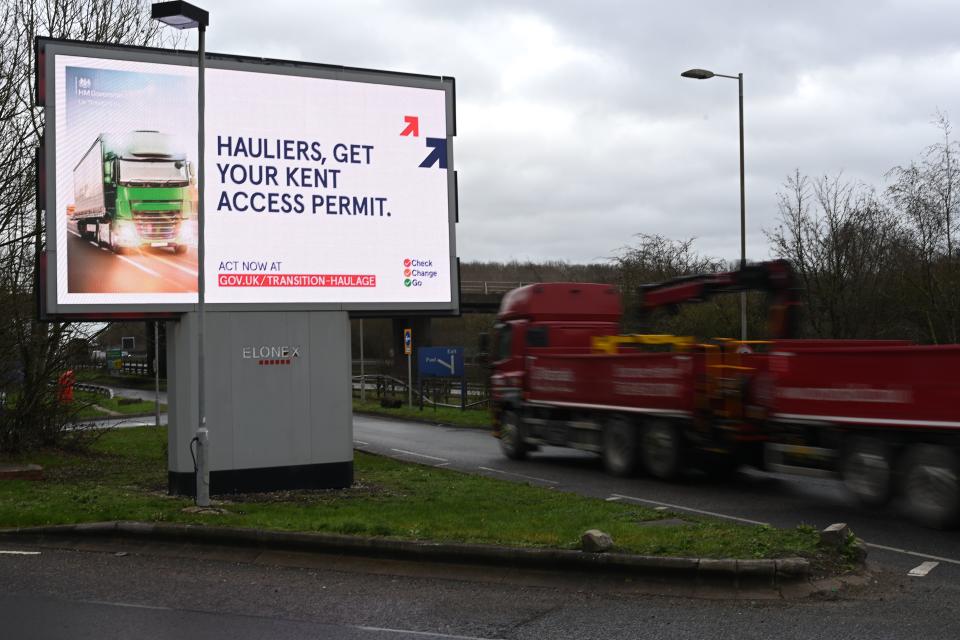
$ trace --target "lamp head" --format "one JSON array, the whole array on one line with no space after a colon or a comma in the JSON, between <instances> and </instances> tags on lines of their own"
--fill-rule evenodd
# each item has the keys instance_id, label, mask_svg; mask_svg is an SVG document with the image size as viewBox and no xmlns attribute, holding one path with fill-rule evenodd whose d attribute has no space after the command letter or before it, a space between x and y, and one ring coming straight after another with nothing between
<instances>
[{"instance_id":1,"label":"lamp head","mask_svg":"<svg viewBox=\"0 0 960 640\"><path fill-rule=\"evenodd\" d=\"M187 29L196 28L205 29L209 23L209 16L208 12L187 2L177 0L157 3L152 4L151 18L178 29Z\"/></svg>"},{"instance_id":2,"label":"lamp head","mask_svg":"<svg viewBox=\"0 0 960 640\"><path fill-rule=\"evenodd\" d=\"M703 69L694 68L681 73L681 77L696 79L708 79L714 77L715 74L711 71Z\"/></svg>"}]
</instances>

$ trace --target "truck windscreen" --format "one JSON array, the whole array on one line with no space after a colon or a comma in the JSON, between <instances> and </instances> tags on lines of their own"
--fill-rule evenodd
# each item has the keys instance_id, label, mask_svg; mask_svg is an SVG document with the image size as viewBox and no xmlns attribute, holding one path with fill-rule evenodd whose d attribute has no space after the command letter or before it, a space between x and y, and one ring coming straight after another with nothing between
<instances>
[{"instance_id":1,"label":"truck windscreen","mask_svg":"<svg viewBox=\"0 0 960 640\"><path fill-rule=\"evenodd\" d=\"M182 161L171 161L119 160L119 171L118 180L121 184L142 186L149 185L184 186L188 185L187 164Z\"/></svg>"}]
</instances>

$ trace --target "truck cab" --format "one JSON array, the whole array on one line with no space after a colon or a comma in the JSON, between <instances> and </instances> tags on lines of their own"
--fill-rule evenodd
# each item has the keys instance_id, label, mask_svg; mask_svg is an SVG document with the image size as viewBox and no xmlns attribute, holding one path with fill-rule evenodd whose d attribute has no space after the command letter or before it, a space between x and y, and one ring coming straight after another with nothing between
<instances>
[{"instance_id":1,"label":"truck cab","mask_svg":"<svg viewBox=\"0 0 960 640\"><path fill-rule=\"evenodd\" d=\"M180 254L196 244L197 233L195 220L196 202L195 178L191 164L184 153L177 149L172 136L156 131L142 130L120 135L100 134L74 169L74 203L67 216L77 225L77 231L84 239L95 240L118 253L146 247L167 247Z\"/></svg>"},{"instance_id":2,"label":"truck cab","mask_svg":"<svg viewBox=\"0 0 960 640\"><path fill-rule=\"evenodd\" d=\"M522 402L527 358L554 353L591 353L594 337L617 335L622 314L622 305L619 293L612 285L585 283L539 283L514 289L504 296L494 329L494 341L492 359L491 391L495 408L516 407ZM494 410L495 429L499 424L500 411Z\"/></svg>"}]
</instances>

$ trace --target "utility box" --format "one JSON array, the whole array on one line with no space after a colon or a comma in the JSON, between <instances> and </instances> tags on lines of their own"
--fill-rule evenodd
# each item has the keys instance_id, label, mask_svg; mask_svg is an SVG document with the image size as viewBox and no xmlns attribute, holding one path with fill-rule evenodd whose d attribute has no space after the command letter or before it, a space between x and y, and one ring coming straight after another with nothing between
<instances>
[{"instance_id":1,"label":"utility box","mask_svg":"<svg viewBox=\"0 0 960 640\"><path fill-rule=\"evenodd\" d=\"M298 489L339 488L351 486L353 480L352 395L350 375L350 327L347 312L289 311L285 312L206 311L205 335L206 426L209 432L210 494ZM168 456L169 493L195 496L196 484L191 442L198 427L198 313L187 313L177 322L167 323L169 447Z\"/></svg>"}]
</instances>

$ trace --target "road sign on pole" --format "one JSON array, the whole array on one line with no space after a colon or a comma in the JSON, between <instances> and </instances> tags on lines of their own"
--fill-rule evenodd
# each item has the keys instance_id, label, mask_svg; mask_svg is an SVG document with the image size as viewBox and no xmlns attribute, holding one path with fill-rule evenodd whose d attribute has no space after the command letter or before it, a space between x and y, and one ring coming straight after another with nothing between
<instances>
[{"instance_id":1,"label":"road sign on pole","mask_svg":"<svg viewBox=\"0 0 960 640\"><path fill-rule=\"evenodd\" d=\"M408 406L412 407L412 355L413 349L412 332L412 328L404 328L404 352L407 356L408 382Z\"/></svg>"},{"instance_id":2,"label":"road sign on pole","mask_svg":"<svg viewBox=\"0 0 960 640\"><path fill-rule=\"evenodd\" d=\"M422 347L417 350L418 360L418 370L421 375L428 377L462 377L464 370L464 347Z\"/></svg>"}]
</instances>

